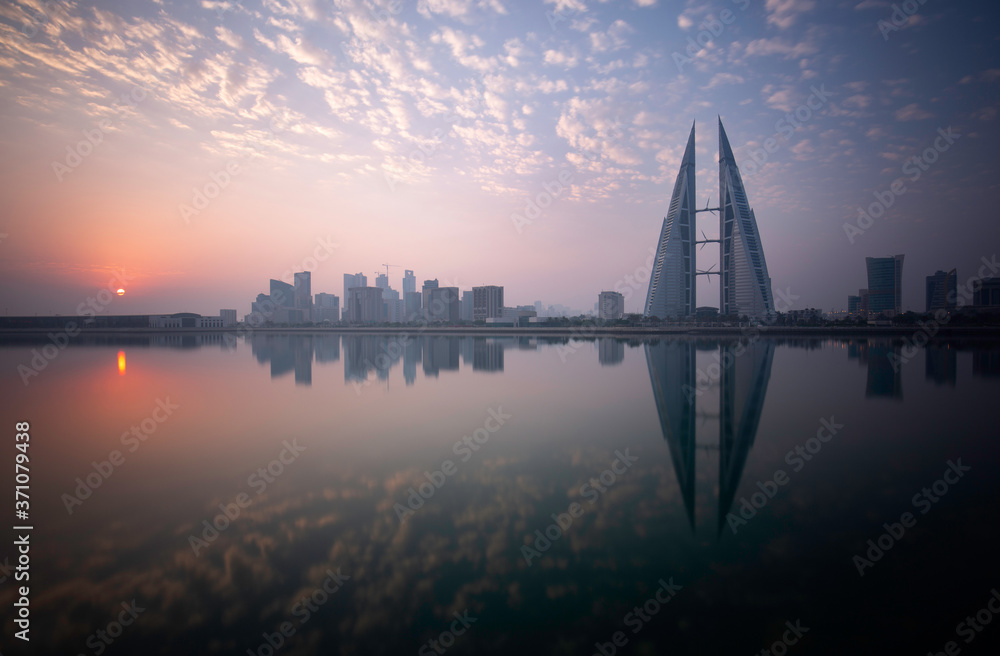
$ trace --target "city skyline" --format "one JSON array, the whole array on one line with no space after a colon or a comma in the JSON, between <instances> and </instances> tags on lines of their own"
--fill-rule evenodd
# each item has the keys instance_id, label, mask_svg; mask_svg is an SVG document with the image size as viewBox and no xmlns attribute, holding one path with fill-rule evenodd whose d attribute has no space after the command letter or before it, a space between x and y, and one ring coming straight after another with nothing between
<instances>
[{"instance_id":1,"label":"city skyline","mask_svg":"<svg viewBox=\"0 0 1000 656\"><path fill-rule=\"evenodd\" d=\"M791 290L805 307L841 308L847 292L864 287L864 257L907 253L902 309L922 309L924 277L940 270L975 271L1000 237L1000 227L988 218L990 180L996 179L995 86L1000 70L990 31L992 7L926 4L897 26L889 3L743 2L675 5L647 1L609 5L560 0L529 9L505 3L439 2L399 6L295 2L181 7L165 2L47 6L10 3L0 14L0 52L4 54L3 190L8 206L0 243L4 308L12 314L68 314L124 268L126 291L105 308L115 314L187 310L208 313L254 297L256 282L284 271L310 269L315 290L335 291L344 272L376 273L386 261L441 280L462 289L501 280L510 298L590 308L594 297L643 267L663 216L689 124L721 115L741 145L734 152L767 243L773 289ZM697 147L700 177L712 178L715 155L708 143ZM719 307L716 280L698 280L701 304ZM643 288L626 298L627 312L641 312ZM719 262L705 249L698 258L708 267ZM323 248L319 267L302 266Z\"/></svg>"}]
</instances>

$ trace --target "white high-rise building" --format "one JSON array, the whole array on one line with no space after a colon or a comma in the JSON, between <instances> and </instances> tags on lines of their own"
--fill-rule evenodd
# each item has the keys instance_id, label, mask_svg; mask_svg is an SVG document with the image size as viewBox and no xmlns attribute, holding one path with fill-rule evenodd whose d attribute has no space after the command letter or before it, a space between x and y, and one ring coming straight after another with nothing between
<instances>
[{"instance_id":1,"label":"white high-rise building","mask_svg":"<svg viewBox=\"0 0 1000 656\"><path fill-rule=\"evenodd\" d=\"M611 291L603 291L599 293L598 308L598 318L606 320L615 320L622 319L624 315L624 297L622 293Z\"/></svg>"}]
</instances>

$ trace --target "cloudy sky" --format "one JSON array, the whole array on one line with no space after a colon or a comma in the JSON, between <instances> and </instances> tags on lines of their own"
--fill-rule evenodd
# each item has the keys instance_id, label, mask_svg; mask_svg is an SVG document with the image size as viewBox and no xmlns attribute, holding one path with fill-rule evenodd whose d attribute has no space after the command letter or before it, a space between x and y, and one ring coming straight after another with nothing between
<instances>
[{"instance_id":1,"label":"cloudy sky","mask_svg":"<svg viewBox=\"0 0 1000 656\"><path fill-rule=\"evenodd\" d=\"M904 307L924 309L923 280L937 269L957 267L963 281L998 251L996 133L1000 75L995 7L986 2L915 2L783 0L558 0L538 3L507 0L308 0L53 2L32 0L0 4L0 194L0 295L6 313L70 313L124 269L126 294L103 309L113 313L194 311L215 314L220 307L236 307L241 316L270 279L307 266L313 270L313 291L341 293L343 273L374 274L388 262L393 288L406 268L451 285L503 284L508 305L541 301L591 309L600 289L629 290L628 309L638 309L646 291L644 268L660 229L690 125L697 122L698 202L718 204L717 116L722 115L757 218L774 287L799 297L794 305L839 308L865 283L864 256L905 253ZM849 239L843 226L878 200L889 209ZM717 278L701 278L698 305L718 305ZM717 235L717 217L705 212L698 220L709 238ZM718 263L716 244L700 252L699 269ZM889 191L901 177L903 192Z\"/></svg>"}]
</instances>

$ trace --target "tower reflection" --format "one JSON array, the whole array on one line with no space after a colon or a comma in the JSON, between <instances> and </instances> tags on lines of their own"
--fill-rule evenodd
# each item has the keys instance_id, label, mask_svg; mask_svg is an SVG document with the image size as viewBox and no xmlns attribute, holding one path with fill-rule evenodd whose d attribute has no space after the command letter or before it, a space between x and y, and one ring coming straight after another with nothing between
<instances>
[{"instance_id":1,"label":"tower reflection","mask_svg":"<svg viewBox=\"0 0 1000 656\"><path fill-rule=\"evenodd\" d=\"M769 340L671 340L646 343L645 348L651 383L664 439L667 443L690 526L694 531L696 524L696 452L718 448L719 460L718 487L718 527L720 531L734 500L750 450L756 437L771 371L775 344ZM719 411L717 418L718 444L698 444L698 418L713 416L698 412L698 403L710 402L713 390L718 393ZM700 369L696 366L698 351L711 353L711 363Z\"/></svg>"}]
</instances>

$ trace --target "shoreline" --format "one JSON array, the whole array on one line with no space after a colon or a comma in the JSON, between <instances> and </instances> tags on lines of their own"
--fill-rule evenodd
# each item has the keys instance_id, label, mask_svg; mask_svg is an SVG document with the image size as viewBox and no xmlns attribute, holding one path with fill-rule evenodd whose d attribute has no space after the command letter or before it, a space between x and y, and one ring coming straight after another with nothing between
<instances>
[{"instance_id":1,"label":"shoreline","mask_svg":"<svg viewBox=\"0 0 1000 656\"><path fill-rule=\"evenodd\" d=\"M474 336L560 336L583 337L608 336L684 336L743 335L755 332L772 335L827 336L909 335L923 331L921 326L864 326L842 327L775 326L739 327L679 326L648 328L644 327L609 327L585 325L550 327L493 327L447 326L433 327L419 326L377 327L349 326L323 327L191 328L97 328L81 329L73 336L98 335L137 335L274 334L404 334ZM1000 326L944 326L937 326L934 335L985 336L1000 336ZM0 341L4 336L57 334L66 332L49 328L0 328Z\"/></svg>"}]
</instances>

